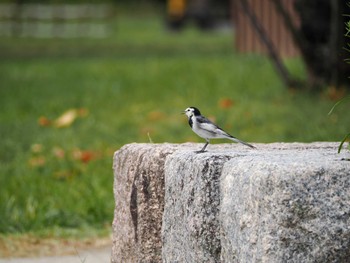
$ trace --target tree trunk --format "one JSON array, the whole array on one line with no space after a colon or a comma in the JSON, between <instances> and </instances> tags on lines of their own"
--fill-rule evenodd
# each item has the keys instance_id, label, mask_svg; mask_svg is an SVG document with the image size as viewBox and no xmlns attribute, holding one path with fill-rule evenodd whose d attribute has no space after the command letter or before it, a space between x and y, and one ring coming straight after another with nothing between
<instances>
[{"instance_id":1,"label":"tree trunk","mask_svg":"<svg viewBox=\"0 0 350 263\"><path fill-rule=\"evenodd\" d=\"M342 14L349 13L349 8L346 4L346 1L324 0L295 0L295 6L301 20L301 26L298 33L293 35L295 40L301 51L308 73L308 83L311 88L317 88L323 86L330 86L349 85L349 77L350 69L349 65L344 62L346 55L342 49L345 45L345 18Z\"/></svg>"}]
</instances>

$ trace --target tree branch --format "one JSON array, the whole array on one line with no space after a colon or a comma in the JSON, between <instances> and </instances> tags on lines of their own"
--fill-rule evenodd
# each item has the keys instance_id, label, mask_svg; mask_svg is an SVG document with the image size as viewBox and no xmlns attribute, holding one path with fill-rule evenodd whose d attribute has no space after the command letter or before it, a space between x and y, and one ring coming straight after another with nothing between
<instances>
[{"instance_id":1,"label":"tree branch","mask_svg":"<svg viewBox=\"0 0 350 263\"><path fill-rule=\"evenodd\" d=\"M250 7L247 1L248 0L240 0L241 5L243 9L243 10L249 19L261 40L267 49L268 50L268 54L278 72L282 79L282 80L287 87L293 87L295 83L295 82L291 80L289 73L287 69L280 58L277 52L275 47L270 39L267 34L265 30L260 24L256 16Z\"/></svg>"},{"instance_id":2,"label":"tree branch","mask_svg":"<svg viewBox=\"0 0 350 263\"><path fill-rule=\"evenodd\" d=\"M282 15L281 16L284 21L284 23L286 27L292 35L293 38L295 43L299 46L299 48L304 50L304 42L302 41L302 37L297 29L297 28L293 22L290 15L286 10L282 4L280 0L271 0L275 7L278 13ZM303 52L302 50L299 51Z\"/></svg>"}]
</instances>

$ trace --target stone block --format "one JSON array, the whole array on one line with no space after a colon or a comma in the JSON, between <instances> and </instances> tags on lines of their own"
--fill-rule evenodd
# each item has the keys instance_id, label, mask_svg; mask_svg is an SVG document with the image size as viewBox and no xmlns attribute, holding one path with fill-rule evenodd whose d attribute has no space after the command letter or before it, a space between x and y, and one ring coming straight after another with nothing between
<instances>
[{"instance_id":1,"label":"stone block","mask_svg":"<svg viewBox=\"0 0 350 263\"><path fill-rule=\"evenodd\" d=\"M130 144L123 147L115 153L113 165L114 173L114 188L115 207L113 225L112 251L111 262L120 263L131 262L129 263L142 262L161 262L161 251L162 247L161 238L161 234L162 218L164 206L164 164L166 156L172 153L179 146L167 144Z\"/></svg>"},{"instance_id":2,"label":"stone block","mask_svg":"<svg viewBox=\"0 0 350 263\"><path fill-rule=\"evenodd\" d=\"M350 256L350 162L347 160L349 153L336 154L336 143L314 143L312 144L273 144L262 147L257 155L234 158L224 164L221 180L221 200L220 209L222 257L222 262L349 262Z\"/></svg>"},{"instance_id":3,"label":"stone block","mask_svg":"<svg viewBox=\"0 0 350 263\"><path fill-rule=\"evenodd\" d=\"M202 144L129 144L117 151L114 158L114 192L116 205L113 224L113 237L112 262L302 262L347 262L350 257L350 164L348 151L337 154L338 143L275 143L256 145L258 149L254 150L235 144L209 145L208 152L199 154L193 152L202 148Z\"/></svg>"}]
</instances>

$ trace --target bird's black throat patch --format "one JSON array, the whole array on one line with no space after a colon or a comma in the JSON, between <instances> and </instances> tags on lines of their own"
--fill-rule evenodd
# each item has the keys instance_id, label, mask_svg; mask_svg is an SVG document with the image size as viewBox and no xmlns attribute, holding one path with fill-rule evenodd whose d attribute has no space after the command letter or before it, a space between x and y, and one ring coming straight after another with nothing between
<instances>
[{"instance_id":1,"label":"bird's black throat patch","mask_svg":"<svg viewBox=\"0 0 350 263\"><path fill-rule=\"evenodd\" d=\"M194 117L192 116L188 118L188 122L191 128L192 128L193 124L192 118Z\"/></svg>"}]
</instances>

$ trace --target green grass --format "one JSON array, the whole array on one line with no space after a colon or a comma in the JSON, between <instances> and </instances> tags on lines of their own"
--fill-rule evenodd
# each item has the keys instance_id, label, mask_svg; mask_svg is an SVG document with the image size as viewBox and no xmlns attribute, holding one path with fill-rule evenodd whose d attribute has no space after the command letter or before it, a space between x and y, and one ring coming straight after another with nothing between
<instances>
[{"instance_id":1,"label":"green grass","mask_svg":"<svg viewBox=\"0 0 350 263\"><path fill-rule=\"evenodd\" d=\"M122 145L133 142L148 142L150 137L156 143L168 142L181 143L190 141L203 142L189 128L185 117L178 113L189 106L198 106L206 116L215 117L218 124L243 140L250 142L336 141L340 141L348 130L348 118L341 112L348 112L348 105L344 105L330 117L326 115L334 103L324 94L312 94L304 92L291 92L285 89L267 58L261 56L236 54L233 49L233 39L231 34L226 32L203 33L191 28L176 34L165 31L161 18L145 16L141 18L119 16L111 26L113 33L108 39L66 40L0 38L0 136L0 232L5 234L30 232L49 235L73 235L77 232L82 235L90 231L94 233L108 230L112 221L114 207L113 194L112 156ZM88 109L88 116L78 118L73 124L66 128L40 126L37 121L42 115L53 121L71 107ZM285 61L295 76L303 79L305 74L301 61L296 58ZM222 99L232 100L233 104L230 108L219 107ZM81 153L87 153L92 159L82 162Z\"/></svg>"}]
</instances>

